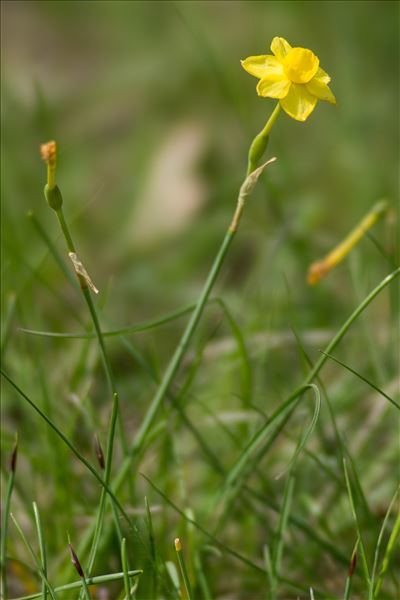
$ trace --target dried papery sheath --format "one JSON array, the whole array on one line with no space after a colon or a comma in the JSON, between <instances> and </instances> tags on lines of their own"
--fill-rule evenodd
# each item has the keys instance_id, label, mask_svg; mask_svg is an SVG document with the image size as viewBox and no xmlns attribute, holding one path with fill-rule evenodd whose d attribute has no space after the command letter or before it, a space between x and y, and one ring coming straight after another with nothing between
<instances>
[{"instance_id":1,"label":"dried papery sheath","mask_svg":"<svg viewBox=\"0 0 400 600\"><path fill-rule=\"evenodd\" d=\"M71 561L72 563L75 567L80 577L84 578L84 573L78 558L71 544L69 543L68 545L71 557Z\"/></svg>"},{"instance_id":2,"label":"dried papery sheath","mask_svg":"<svg viewBox=\"0 0 400 600\"><path fill-rule=\"evenodd\" d=\"M69 252L69 256L76 272L82 284L81 277L88 286L89 286L94 293L98 294L99 290L97 289L82 263L75 252Z\"/></svg>"},{"instance_id":3,"label":"dried papery sheath","mask_svg":"<svg viewBox=\"0 0 400 600\"><path fill-rule=\"evenodd\" d=\"M247 199L252 193L260 176L267 166L272 163L276 161L276 157L273 157L250 173L246 178L243 183L240 189L238 199L236 210L229 229L232 233L236 232L245 203Z\"/></svg>"},{"instance_id":4,"label":"dried papery sheath","mask_svg":"<svg viewBox=\"0 0 400 600\"><path fill-rule=\"evenodd\" d=\"M105 469L105 464L104 455L100 442L97 435L95 435L95 450L98 461L101 468L101 469Z\"/></svg>"}]
</instances>

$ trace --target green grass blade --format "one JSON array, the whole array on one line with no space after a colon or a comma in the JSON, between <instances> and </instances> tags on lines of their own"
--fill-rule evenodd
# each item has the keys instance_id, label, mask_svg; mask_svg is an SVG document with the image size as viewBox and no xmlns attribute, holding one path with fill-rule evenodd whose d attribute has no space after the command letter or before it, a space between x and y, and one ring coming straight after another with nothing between
<instances>
[{"instance_id":1,"label":"green grass blade","mask_svg":"<svg viewBox=\"0 0 400 600\"><path fill-rule=\"evenodd\" d=\"M88 469L101 485L108 493L126 520L128 525L132 525L128 515L114 494L111 488L105 483L96 470L74 446L62 432L43 412L17 385L1 368L0 372L3 376L26 402L41 416L69 448L80 462Z\"/></svg>"},{"instance_id":2,"label":"green grass blade","mask_svg":"<svg viewBox=\"0 0 400 600\"><path fill-rule=\"evenodd\" d=\"M284 537L287 527L293 494L295 480L291 472L289 473L285 487L283 497L282 507L277 530L276 538L272 555L272 565L273 583L271 592L272 600L275 600L277 592L277 581L280 575L280 570L284 544Z\"/></svg>"},{"instance_id":3,"label":"green grass blade","mask_svg":"<svg viewBox=\"0 0 400 600\"><path fill-rule=\"evenodd\" d=\"M187 570L185 561L183 555L181 542L179 538L176 538L174 543L177 557L179 566L184 584L186 595L187 600L194 600L194 598Z\"/></svg>"},{"instance_id":4,"label":"green grass blade","mask_svg":"<svg viewBox=\"0 0 400 600\"><path fill-rule=\"evenodd\" d=\"M192 312L195 308L196 304L190 304L158 318L122 328L102 332L103 337L109 337L124 336L151 330L174 321ZM83 333L75 332L67 333L59 332L34 330L30 329L20 328L20 331L32 335L44 337L49 337L69 339L92 339L96 338L96 333Z\"/></svg>"},{"instance_id":5,"label":"green grass blade","mask_svg":"<svg viewBox=\"0 0 400 600\"><path fill-rule=\"evenodd\" d=\"M389 567L392 556L396 546L397 539L400 533L400 511L398 514L386 548L381 567L374 592L374 597L379 598L379 594L386 574Z\"/></svg>"},{"instance_id":6,"label":"green grass blade","mask_svg":"<svg viewBox=\"0 0 400 600\"><path fill-rule=\"evenodd\" d=\"M190 523L217 546L219 548L235 558L239 561L257 571L265 573L264 569L246 557L237 552L218 540L218 539L202 527L199 523L192 519L171 500L166 495L145 475L141 473L142 476L157 493L181 516Z\"/></svg>"},{"instance_id":7,"label":"green grass blade","mask_svg":"<svg viewBox=\"0 0 400 600\"><path fill-rule=\"evenodd\" d=\"M18 434L16 434L16 441L12 452L5 496L4 504L2 508L2 519L1 536L0 553L1 575L1 594L2 598L6 599L8 594L7 581L7 568L6 561L8 533L8 527L12 494L14 486L18 445Z\"/></svg>"},{"instance_id":8,"label":"green grass blade","mask_svg":"<svg viewBox=\"0 0 400 600\"><path fill-rule=\"evenodd\" d=\"M370 588L369 593L369 600L373 600L375 595L374 591L376 574L379 556L380 550L382 543L384 534L388 520L393 508L400 490L400 485L395 492L386 512L378 537L374 557L374 561L371 576Z\"/></svg>"},{"instance_id":9,"label":"green grass blade","mask_svg":"<svg viewBox=\"0 0 400 600\"><path fill-rule=\"evenodd\" d=\"M357 561L357 551L360 540L358 537L352 553L349 567L346 579L344 594L343 600L350 600L351 586L352 583Z\"/></svg>"},{"instance_id":10,"label":"green grass blade","mask_svg":"<svg viewBox=\"0 0 400 600\"><path fill-rule=\"evenodd\" d=\"M21 528L16 519L11 512L10 515L18 532L19 533L24 544L27 549L36 568L52 599L53 600L57 600L57 596L53 588L48 580L46 575L30 544ZM39 595L43 595L42 591Z\"/></svg>"},{"instance_id":11,"label":"green grass blade","mask_svg":"<svg viewBox=\"0 0 400 600\"><path fill-rule=\"evenodd\" d=\"M105 575L90 577L86 578L86 582L87 586L111 583L111 582L123 580L124 576L124 572L118 572ZM78 590L82 588L82 580L55 587L54 590L57 593L66 592L72 590ZM41 596L41 592L19 597L13 600L35 600ZM143 572L143 570L132 570L128 572L128 577L139 577Z\"/></svg>"},{"instance_id":12,"label":"green grass blade","mask_svg":"<svg viewBox=\"0 0 400 600\"><path fill-rule=\"evenodd\" d=\"M314 384L310 384L309 387L314 391L315 401L315 406L312 419L309 425L306 430L303 434L301 439L298 444L294 454L289 463L286 467L276 478L280 478L284 473L291 469L296 462L300 454L304 449L308 441L314 430L318 420L320 412L321 402L320 393L318 387Z\"/></svg>"},{"instance_id":13,"label":"green grass blade","mask_svg":"<svg viewBox=\"0 0 400 600\"><path fill-rule=\"evenodd\" d=\"M38 536L39 545L42 569L45 576L47 577L47 560L45 543L42 524L39 511L36 502L33 502L33 508L35 520L36 527ZM43 600L47 600L47 588L44 580L42 583L42 592Z\"/></svg>"},{"instance_id":14,"label":"green grass blade","mask_svg":"<svg viewBox=\"0 0 400 600\"><path fill-rule=\"evenodd\" d=\"M269 433L272 424L278 419L288 414L305 390L319 373L328 359L328 355L335 348L359 316L382 290L400 275L400 267L388 276L376 286L358 306L351 315L345 322L331 341L327 346L324 353L317 362L306 377L302 385L293 392L276 410L266 422L254 435L242 452L228 474L224 486L225 492L230 488L243 472L252 458L254 451Z\"/></svg>"},{"instance_id":15,"label":"green grass blade","mask_svg":"<svg viewBox=\"0 0 400 600\"><path fill-rule=\"evenodd\" d=\"M335 357L327 353L321 351L321 353L326 355L329 358L346 369L353 374L366 383L380 394L399 410L400 410L400 405L387 394L380 388L375 384L358 372Z\"/></svg>"},{"instance_id":16,"label":"green grass blade","mask_svg":"<svg viewBox=\"0 0 400 600\"><path fill-rule=\"evenodd\" d=\"M122 563L124 578L123 576L125 592L127 600L133 600L132 597L130 584L129 579L129 572L127 559L126 546L126 538L123 538L121 542L121 563Z\"/></svg>"},{"instance_id":17,"label":"green grass blade","mask_svg":"<svg viewBox=\"0 0 400 600\"><path fill-rule=\"evenodd\" d=\"M147 496L145 496L145 502L146 518L148 533L152 566L152 584L151 592L152 596L157 597L158 595L157 559L157 553L155 541L153 524L150 506L148 500Z\"/></svg>"},{"instance_id":18,"label":"green grass blade","mask_svg":"<svg viewBox=\"0 0 400 600\"><path fill-rule=\"evenodd\" d=\"M50 253L54 260L60 268L67 280L78 290L78 285L76 279L73 274L71 270L67 267L65 263L57 249L54 243L51 239L47 232L43 227L40 222L36 217L33 211L29 211L27 214L28 219L29 219L39 236L47 247Z\"/></svg>"},{"instance_id":19,"label":"green grass blade","mask_svg":"<svg viewBox=\"0 0 400 600\"><path fill-rule=\"evenodd\" d=\"M359 541L361 560L365 581L369 590L370 584L370 573L367 560L366 552L362 537L357 513L354 500L351 484L349 477L347 466L347 462L345 458L343 458L343 465L346 484L349 500L352 516L356 529Z\"/></svg>"}]
</instances>

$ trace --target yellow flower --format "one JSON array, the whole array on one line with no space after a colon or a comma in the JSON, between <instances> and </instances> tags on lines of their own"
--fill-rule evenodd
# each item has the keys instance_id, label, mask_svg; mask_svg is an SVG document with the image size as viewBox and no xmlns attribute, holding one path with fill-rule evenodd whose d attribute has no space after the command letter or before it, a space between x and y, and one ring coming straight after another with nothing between
<instances>
[{"instance_id":1,"label":"yellow flower","mask_svg":"<svg viewBox=\"0 0 400 600\"><path fill-rule=\"evenodd\" d=\"M319 66L319 59L311 50L298 47L292 48L284 38L276 37L271 42L271 50L274 55L262 55L249 57L240 62L244 69L252 75L260 79L257 86L257 93L261 96L279 99L281 107L291 117L299 121L305 121L309 116L315 107L317 100L323 100L336 105L336 99L328 85L331 79L327 73Z\"/></svg>"}]
</instances>

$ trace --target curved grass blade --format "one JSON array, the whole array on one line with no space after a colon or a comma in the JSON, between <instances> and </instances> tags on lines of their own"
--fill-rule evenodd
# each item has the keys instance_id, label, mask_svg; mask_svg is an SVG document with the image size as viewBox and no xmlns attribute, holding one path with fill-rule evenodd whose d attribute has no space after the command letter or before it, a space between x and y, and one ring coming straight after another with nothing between
<instances>
[{"instance_id":1,"label":"curved grass blade","mask_svg":"<svg viewBox=\"0 0 400 600\"><path fill-rule=\"evenodd\" d=\"M346 369L353 374L366 383L385 398L400 411L400 405L387 394L380 388L375 384L361 374L356 371L348 365L344 363L337 358L330 354L322 351L319 351L323 354L332 360Z\"/></svg>"},{"instance_id":2,"label":"curved grass blade","mask_svg":"<svg viewBox=\"0 0 400 600\"><path fill-rule=\"evenodd\" d=\"M135 333L138 333L153 329L169 323L182 317L192 312L196 306L195 304L191 304L158 318L122 328L108 331L102 331L103 337L123 336ZM20 328L20 331L28 334L45 337L77 339L93 339L97 337L95 332L82 333L78 332L65 333L61 332L44 331ZM213 299L208 302L215 301Z\"/></svg>"},{"instance_id":3,"label":"curved grass blade","mask_svg":"<svg viewBox=\"0 0 400 600\"><path fill-rule=\"evenodd\" d=\"M320 393L318 387L314 384L309 384L308 387L314 391L315 399L315 407L312 419L309 425L303 435L297 447L293 456L285 468L275 479L278 479L285 473L293 467L297 460L300 454L305 447L316 426L319 416L321 404L321 400Z\"/></svg>"},{"instance_id":4,"label":"curved grass blade","mask_svg":"<svg viewBox=\"0 0 400 600\"><path fill-rule=\"evenodd\" d=\"M264 439L270 431L271 424L278 419L290 415L299 400L299 398L317 376L328 359L327 355L336 347L358 317L369 305L376 296L400 274L400 268L398 268L377 285L358 306L342 326L326 348L323 355L319 359L306 377L302 385L293 392L275 411L262 427L257 431L244 449L234 465L228 474L224 487L225 490L229 489L244 471L251 459L254 451Z\"/></svg>"}]
</instances>

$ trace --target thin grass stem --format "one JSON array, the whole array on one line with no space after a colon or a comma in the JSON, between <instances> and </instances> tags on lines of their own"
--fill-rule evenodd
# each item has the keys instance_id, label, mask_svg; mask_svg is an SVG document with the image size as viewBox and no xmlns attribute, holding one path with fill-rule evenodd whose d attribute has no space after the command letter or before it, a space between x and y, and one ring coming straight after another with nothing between
<instances>
[{"instance_id":1,"label":"thin grass stem","mask_svg":"<svg viewBox=\"0 0 400 600\"><path fill-rule=\"evenodd\" d=\"M42 524L39 511L36 502L33 502L33 508L39 544L40 553L42 569L44 574L47 579L47 557ZM47 589L44 579L42 582L42 594L43 600L47 600Z\"/></svg>"},{"instance_id":2,"label":"thin grass stem","mask_svg":"<svg viewBox=\"0 0 400 600\"><path fill-rule=\"evenodd\" d=\"M1 574L1 594L2 598L6 599L8 594L7 579L7 560L6 556L7 552L8 528L12 493L14 486L18 444L18 437L16 434L16 439L10 462L10 466L4 503L2 510L2 518L1 537L0 552Z\"/></svg>"},{"instance_id":3,"label":"thin grass stem","mask_svg":"<svg viewBox=\"0 0 400 600\"><path fill-rule=\"evenodd\" d=\"M126 599L128 600L133 600L129 579L129 573L127 557L126 546L126 538L123 538L121 542L121 562L123 570L124 578L123 576Z\"/></svg>"},{"instance_id":4,"label":"thin grass stem","mask_svg":"<svg viewBox=\"0 0 400 600\"><path fill-rule=\"evenodd\" d=\"M350 505L352 515L355 525L359 541L360 552L361 558L361 562L363 567L364 577L369 590L370 582L370 575L365 548L361 534L360 526L355 504L350 480L347 467L347 462L345 458L343 458L343 465L346 484Z\"/></svg>"},{"instance_id":5,"label":"thin grass stem","mask_svg":"<svg viewBox=\"0 0 400 600\"><path fill-rule=\"evenodd\" d=\"M374 598L378 598L380 593L381 588L386 574L389 567L392 556L394 551L396 547L396 543L400 533L400 511L396 518L396 520L388 542L382 562L382 565L378 577L374 592Z\"/></svg>"},{"instance_id":6,"label":"thin grass stem","mask_svg":"<svg viewBox=\"0 0 400 600\"><path fill-rule=\"evenodd\" d=\"M379 533L375 550L373 566L371 574L371 580L368 600L373 600L375 596L375 589L374 591L376 574L379 556L380 549L382 544L384 534L388 520L394 505L398 496L400 489L400 485L396 491L389 505L382 523L382 525Z\"/></svg>"},{"instance_id":7,"label":"thin grass stem","mask_svg":"<svg viewBox=\"0 0 400 600\"><path fill-rule=\"evenodd\" d=\"M43 582L46 586L50 596L51 596L52 600L57 600L57 596L55 591L51 585L43 569L41 564L37 558L31 546L14 515L11 512L10 515L19 534L22 540L30 555L32 560L35 565L38 572ZM43 591L38 595L43 597Z\"/></svg>"},{"instance_id":8,"label":"thin grass stem","mask_svg":"<svg viewBox=\"0 0 400 600\"><path fill-rule=\"evenodd\" d=\"M176 538L174 543L178 562L182 577L186 594L187 600L194 600L192 589L187 570L185 561L183 555L181 542L179 538Z\"/></svg>"},{"instance_id":9,"label":"thin grass stem","mask_svg":"<svg viewBox=\"0 0 400 600\"><path fill-rule=\"evenodd\" d=\"M111 488L100 476L96 470L74 446L69 440L61 431L41 410L17 385L1 368L0 371L2 375L12 386L18 393L47 423L70 449L80 462L84 464L101 485L108 493L130 526L132 525L130 518L116 497Z\"/></svg>"}]
</instances>

